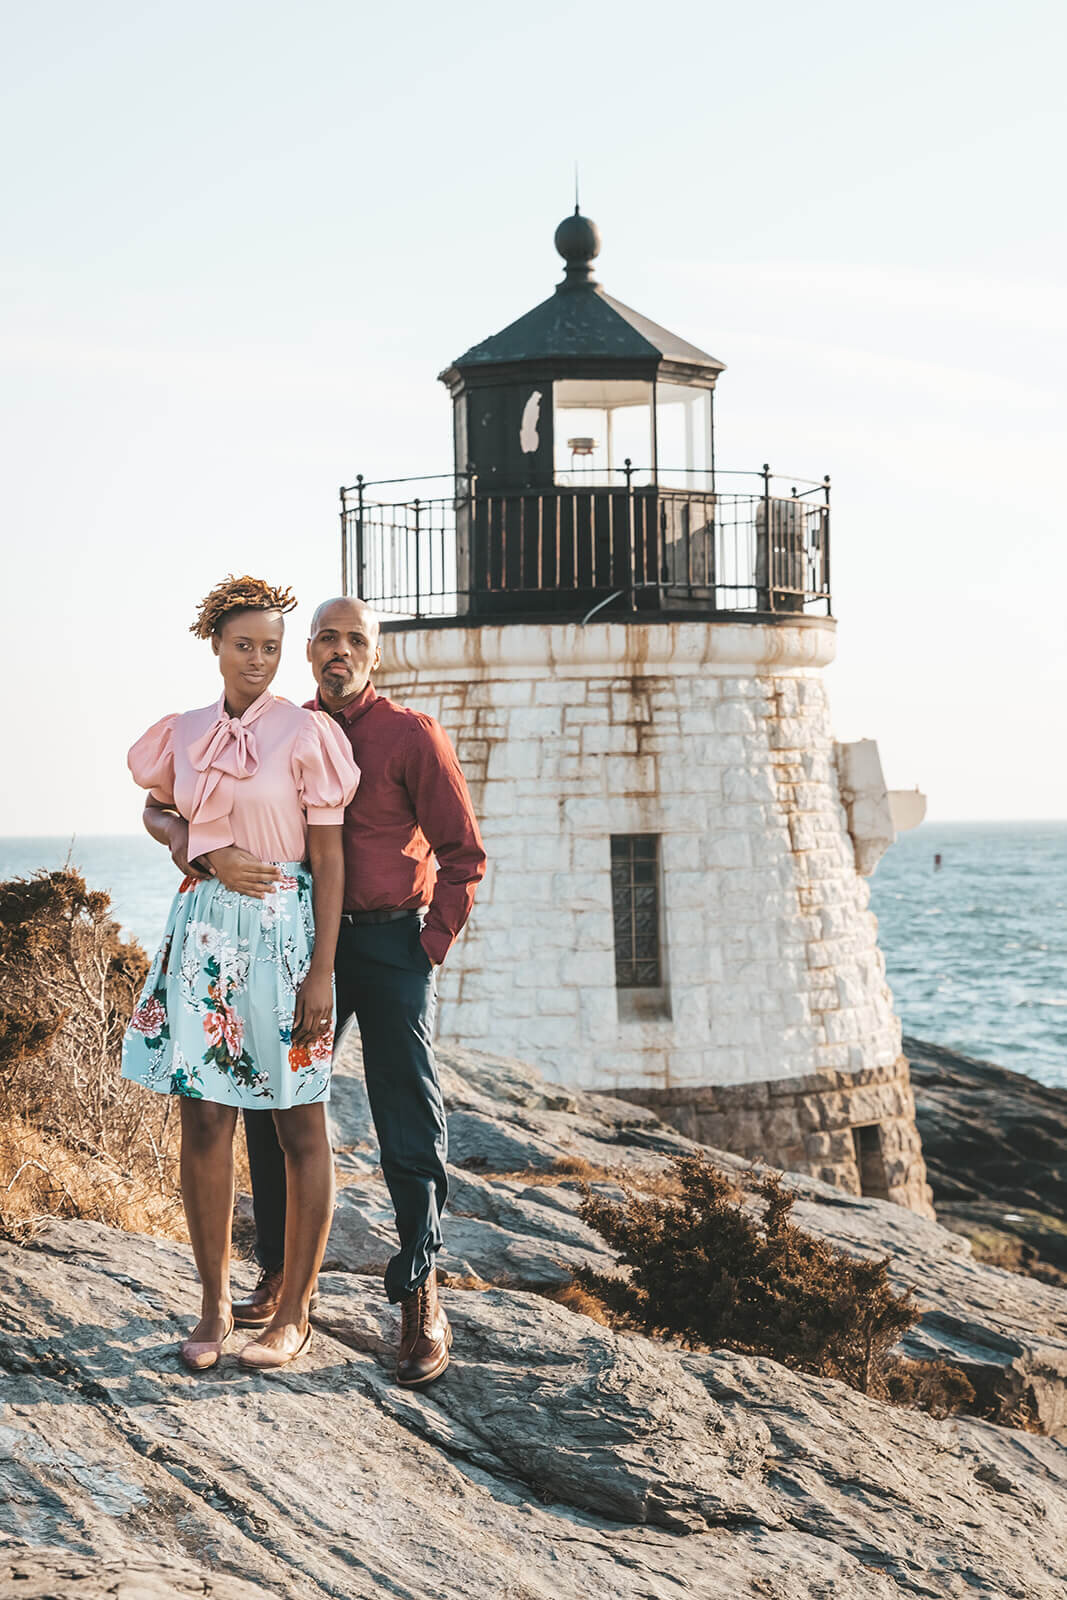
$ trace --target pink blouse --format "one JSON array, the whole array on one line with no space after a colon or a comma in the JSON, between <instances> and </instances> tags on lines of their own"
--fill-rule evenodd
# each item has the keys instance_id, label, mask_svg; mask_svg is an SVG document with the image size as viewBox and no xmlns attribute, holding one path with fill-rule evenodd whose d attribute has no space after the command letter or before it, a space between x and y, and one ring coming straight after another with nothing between
<instances>
[{"instance_id":1,"label":"pink blouse","mask_svg":"<svg viewBox=\"0 0 1067 1600\"><path fill-rule=\"evenodd\" d=\"M360 779L347 739L332 719L265 692L237 719L226 714L223 694L215 705L162 718L133 745L126 758L136 783L189 821L189 859L234 843L265 861L301 861L306 855L307 825L340 825Z\"/></svg>"}]
</instances>

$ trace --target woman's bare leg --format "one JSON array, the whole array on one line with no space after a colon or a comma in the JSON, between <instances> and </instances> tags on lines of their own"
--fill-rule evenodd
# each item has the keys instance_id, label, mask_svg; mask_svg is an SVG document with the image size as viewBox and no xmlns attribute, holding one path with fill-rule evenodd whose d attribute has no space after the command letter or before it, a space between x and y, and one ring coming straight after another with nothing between
<instances>
[{"instance_id":1,"label":"woman's bare leg","mask_svg":"<svg viewBox=\"0 0 1067 1600\"><path fill-rule=\"evenodd\" d=\"M202 1288L201 1320L189 1337L190 1341L206 1341L222 1339L231 1320L230 1250L234 1187L233 1142L237 1108L208 1101L181 1097L181 1153L180 1164L183 1205Z\"/></svg>"},{"instance_id":2,"label":"woman's bare leg","mask_svg":"<svg viewBox=\"0 0 1067 1600\"><path fill-rule=\"evenodd\" d=\"M286 1161L286 1190L285 1269L281 1300L272 1323L256 1342L272 1349L289 1351L298 1348L307 1330L310 1301L326 1247L332 1219L334 1196L333 1160L327 1129L324 1103L274 1111L275 1124Z\"/></svg>"}]
</instances>

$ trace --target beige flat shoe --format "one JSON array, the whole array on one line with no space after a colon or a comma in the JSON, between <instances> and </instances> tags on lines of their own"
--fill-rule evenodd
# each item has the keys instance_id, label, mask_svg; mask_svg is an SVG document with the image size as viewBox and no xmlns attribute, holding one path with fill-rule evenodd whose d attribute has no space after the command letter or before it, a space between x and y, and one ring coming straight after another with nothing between
<instances>
[{"instance_id":1,"label":"beige flat shoe","mask_svg":"<svg viewBox=\"0 0 1067 1600\"><path fill-rule=\"evenodd\" d=\"M180 1358L188 1369L195 1372L205 1371L216 1365L221 1355L223 1345L233 1332L235 1324L231 1315L228 1328L220 1340L214 1341L197 1341L189 1340L183 1341L179 1347Z\"/></svg>"},{"instance_id":2,"label":"beige flat shoe","mask_svg":"<svg viewBox=\"0 0 1067 1600\"><path fill-rule=\"evenodd\" d=\"M254 1340L244 1347L238 1356L239 1364L247 1370L259 1371L272 1370L285 1366L293 1361L307 1350L312 1336L312 1329L309 1323L303 1339L298 1347L290 1353L273 1349Z\"/></svg>"}]
</instances>

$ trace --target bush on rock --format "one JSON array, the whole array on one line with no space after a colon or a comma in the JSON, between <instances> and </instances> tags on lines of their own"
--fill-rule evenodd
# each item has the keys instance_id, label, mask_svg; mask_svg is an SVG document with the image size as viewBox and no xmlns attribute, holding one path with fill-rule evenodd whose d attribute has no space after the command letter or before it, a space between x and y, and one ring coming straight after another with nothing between
<instances>
[{"instance_id":1,"label":"bush on rock","mask_svg":"<svg viewBox=\"0 0 1067 1600\"><path fill-rule=\"evenodd\" d=\"M79 873L68 868L0 883L0 1228L22 1231L41 1215L89 1217L114 1225L183 1237L177 1166L178 1118L170 1098L149 1093L118 1076L121 1039L148 967L140 945L122 940L106 893L89 891Z\"/></svg>"},{"instance_id":2,"label":"bush on rock","mask_svg":"<svg viewBox=\"0 0 1067 1600\"><path fill-rule=\"evenodd\" d=\"M911 1292L898 1293L889 1282L888 1261L857 1257L804 1231L790 1219L795 1198L772 1171L739 1180L699 1157L677 1158L678 1193L648 1197L629 1192L623 1205L586 1191L580 1214L618 1253L624 1277L583 1269L573 1275L580 1288L596 1297L625 1326L677 1338L690 1347L718 1347L773 1358L788 1367L838 1379L863 1392L898 1401L918 1401L931 1409L954 1410L974 1395L967 1378L953 1369L930 1370L892 1356L891 1349L919 1317Z\"/></svg>"}]
</instances>

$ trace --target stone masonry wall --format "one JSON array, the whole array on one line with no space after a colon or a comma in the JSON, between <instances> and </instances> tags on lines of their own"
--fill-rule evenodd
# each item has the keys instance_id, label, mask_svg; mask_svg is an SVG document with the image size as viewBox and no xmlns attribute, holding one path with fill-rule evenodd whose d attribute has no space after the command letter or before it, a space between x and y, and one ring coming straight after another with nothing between
<instances>
[{"instance_id":1,"label":"stone masonry wall","mask_svg":"<svg viewBox=\"0 0 1067 1600\"><path fill-rule=\"evenodd\" d=\"M854 1073L829 1070L801 1078L696 1089L617 1089L618 1097L643 1104L693 1140L792 1171L807 1173L857 1195L864 1192L853 1129L875 1126L878 1130L877 1178L884 1179L884 1189L867 1182L867 1190L933 1218L932 1193L926 1180L907 1059L903 1055L889 1068L866 1068Z\"/></svg>"},{"instance_id":2,"label":"stone masonry wall","mask_svg":"<svg viewBox=\"0 0 1067 1600\"><path fill-rule=\"evenodd\" d=\"M723 1084L893 1065L901 1050L865 881L858 876L838 790L826 696L817 667L791 664L779 630L748 627L743 635L775 634L774 670L664 648L671 633L715 639L714 625L600 626L602 665L573 657L563 627L430 630L386 635L381 691L438 717L456 744L484 831L490 864L471 923L442 972L441 1031L477 1048L531 1052L557 1078L587 1088ZM661 835L663 930L671 1016L620 1022L615 983L609 835L639 832ZM529 662L529 634L549 640L551 660ZM497 634L500 660L484 661L487 633ZM415 670L394 659L404 652Z\"/></svg>"},{"instance_id":3,"label":"stone masonry wall","mask_svg":"<svg viewBox=\"0 0 1067 1600\"><path fill-rule=\"evenodd\" d=\"M817 627L686 623L407 629L385 635L379 690L438 718L456 744L485 836L490 865L470 923L442 970L439 1032L473 1048L531 1057L550 1076L585 1089L690 1096L711 1086L766 1084L830 1074L899 1076L900 1034L839 791L822 666L833 654L833 623ZM662 943L670 1015L629 1018L615 981L610 835L638 833L660 835ZM801 1135L835 1132L799 1125L776 1150L803 1146ZM834 1139L819 1167L845 1160L845 1143ZM922 1189L920 1155L915 1172L895 1186Z\"/></svg>"}]
</instances>

